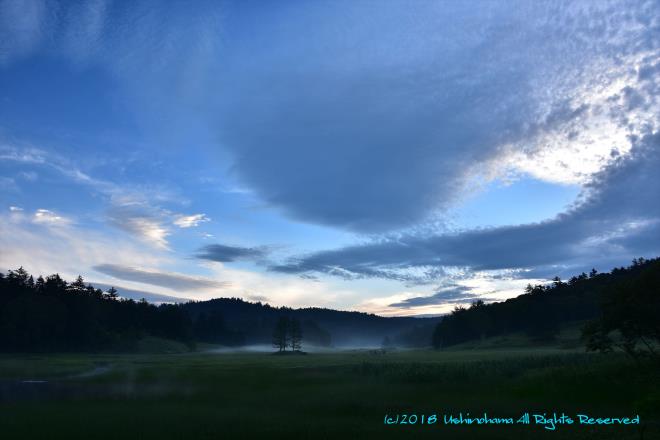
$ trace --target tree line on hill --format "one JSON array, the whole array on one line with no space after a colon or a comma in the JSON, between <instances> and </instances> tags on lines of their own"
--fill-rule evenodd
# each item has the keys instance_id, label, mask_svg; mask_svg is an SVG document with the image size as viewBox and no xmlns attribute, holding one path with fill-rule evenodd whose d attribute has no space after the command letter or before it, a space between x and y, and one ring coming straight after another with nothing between
<instances>
[{"instance_id":1,"label":"tree line on hill","mask_svg":"<svg viewBox=\"0 0 660 440\"><path fill-rule=\"evenodd\" d=\"M436 326L433 336L433 345L437 348L448 347L472 340L518 332L526 333L535 342L544 342L553 340L564 323L589 320L583 331L583 338L589 350L610 351L618 347L634 357L646 355L657 356L660 337L660 258L648 260L641 258L633 260L632 266L616 268L609 273L599 273L594 269L589 274L583 273L564 282L557 277L548 285L527 286L523 295L501 302L486 304L482 301L475 301L468 307L458 306Z\"/></svg>"},{"instance_id":2,"label":"tree line on hill","mask_svg":"<svg viewBox=\"0 0 660 440\"><path fill-rule=\"evenodd\" d=\"M156 306L143 300L139 301L118 298L116 289L112 288L104 292L85 282L80 276L70 284L56 274L44 278L39 276L36 280L22 268L0 275L0 351L90 351L117 348L128 349L143 336L149 335L191 343L194 339L191 319L180 306L168 304Z\"/></svg>"},{"instance_id":3,"label":"tree line on hill","mask_svg":"<svg viewBox=\"0 0 660 440\"><path fill-rule=\"evenodd\" d=\"M646 261L640 258L634 261L631 268L636 276L620 280L606 288L601 303L601 312L597 318L589 322L583 329L583 337L589 350L604 352L609 352L619 348L633 358L649 357L660 358L660 259Z\"/></svg>"},{"instance_id":4,"label":"tree line on hill","mask_svg":"<svg viewBox=\"0 0 660 440\"><path fill-rule=\"evenodd\" d=\"M565 282L556 277L549 285L528 286L522 295L502 302L487 304L478 300L468 307L456 307L451 314L441 318L387 318L360 312L349 312L318 308L295 309L248 302L235 298L220 298L207 301L157 305L118 297L117 289L111 288L104 292L87 283L80 277L69 283L56 274L35 279L22 268L0 275L0 352L131 350L142 337L152 336L180 341L192 346L198 341L235 347L250 344L272 344L279 326L284 329L278 349L287 347L291 322L295 321L300 335L305 334L305 345L332 346L423 346L448 347L472 340L518 332L526 333L532 341L541 343L553 340L562 326L568 322L589 321L582 333L587 347L592 350L609 351L620 349L633 356L658 355L660 338L660 259L646 260L639 258L629 267L614 268L610 273L583 273ZM281 323L288 318L287 326Z\"/></svg>"},{"instance_id":5,"label":"tree line on hill","mask_svg":"<svg viewBox=\"0 0 660 440\"><path fill-rule=\"evenodd\" d=\"M396 340L410 340L420 326L428 333L437 320L429 320L426 326L419 324L425 320L410 318L387 318L360 312L348 312L317 308L294 309L247 302L237 298L222 298L206 301L155 305L143 300L137 301L119 297L116 289L101 290L88 283L80 276L74 282L67 282L57 274L35 278L22 268L0 275L0 352L132 350L141 338L151 336L181 341L192 347L197 342L236 346L251 344L271 345L274 330L283 316L289 318L298 325L307 345L323 346L340 345L379 345L385 334ZM428 345L427 338L420 345Z\"/></svg>"}]
</instances>

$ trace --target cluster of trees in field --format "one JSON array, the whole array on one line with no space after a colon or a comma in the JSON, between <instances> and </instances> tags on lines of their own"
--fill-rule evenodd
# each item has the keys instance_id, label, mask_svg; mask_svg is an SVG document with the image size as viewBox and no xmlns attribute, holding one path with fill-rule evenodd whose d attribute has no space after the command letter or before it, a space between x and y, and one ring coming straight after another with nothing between
<instances>
[{"instance_id":1,"label":"cluster of trees in field","mask_svg":"<svg viewBox=\"0 0 660 440\"><path fill-rule=\"evenodd\" d=\"M550 285L527 286L523 295L502 302L486 304L482 301L474 301L470 307L457 307L437 325L433 334L433 345L437 348L447 347L471 340L510 333L523 332L533 340L539 342L553 340L562 325L569 322L591 320L582 334L590 349L607 351L618 345L631 354L643 352L653 353L660 340L660 259L646 260L642 258L633 260L632 266L613 269L610 273L599 273L595 270L575 276L565 282L556 277Z\"/></svg>"},{"instance_id":2,"label":"cluster of trees in field","mask_svg":"<svg viewBox=\"0 0 660 440\"><path fill-rule=\"evenodd\" d=\"M286 316L281 316L278 320L273 331L273 337L272 344L281 353L286 351L287 347L291 347L291 352L300 352L302 347L303 332L300 322L297 318L290 318Z\"/></svg>"}]
</instances>

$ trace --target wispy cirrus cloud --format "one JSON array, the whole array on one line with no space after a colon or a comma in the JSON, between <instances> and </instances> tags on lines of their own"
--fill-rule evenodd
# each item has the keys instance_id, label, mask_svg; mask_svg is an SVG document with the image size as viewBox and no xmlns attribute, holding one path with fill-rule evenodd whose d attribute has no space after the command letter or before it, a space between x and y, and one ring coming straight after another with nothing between
<instances>
[{"instance_id":1,"label":"wispy cirrus cloud","mask_svg":"<svg viewBox=\"0 0 660 440\"><path fill-rule=\"evenodd\" d=\"M195 214L193 215L180 215L176 217L173 223L180 228L186 228L197 227L200 223L211 221L205 214Z\"/></svg>"},{"instance_id":2,"label":"wispy cirrus cloud","mask_svg":"<svg viewBox=\"0 0 660 440\"><path fill-rule=\"evenodd\" d=\"M66 278L72 279L79 274L88 275L91 266L104 263L110 258L116 263L122 265L131 264L148 267L157 266L167 261L161 254L132 240L104 231L93 230L78 222L69 222L63 226L55 217L68 218L60 213L41 213L40 222L35 222L35 212L23 210L24 211L10 211L6 214L0 213L0 265L9 269L21 264L32 273L45 275L57 272ZM101 278L95 277L98 281L103 282Z\"/></svg>"},{"instance_id":3,"label":"wispy cirrus cloud","mask_svg":"<svg viewBox=\"0 0 660 440\"><path fill-rule=\"evenodd\" d=\"M37 48L43 38L47 37L49 27L52 23L52 16L50 16L46 2L41 0L29 0L25 1L6 1L0 2L0 64L4 64L16 58L24 55Z\"/></svg>"},{"instance_id":4,"label":"wispy cirrus cloud","mask_svg":"<svg viewBox=\"0 0 660 440\"><path fill-rule=\"evenodd\" d=\"M153 185L146 186L127 183L117 183L93 176L79 168L78 164L61 155L31 146L17 146L6 144L0 145L0 161L7 161L47 168L56 172L70 181L89 188L103 196L107 203L106 218L110 224L159 249L169 249L168 237L173 234L173 227L184 228L194 227L211 220L204 214L185 215L160 207L162 202L183 204L181 196L169 189ZM38 215L37 221L44 222L54 217L45 212Z\"/></svg>"},{"instance_id":5,"label":"wispy cirrus cloud","mask_svg":"<svg viewBox=\"0 0 660 440\"><path fill-rule=\"evenodd\" d=\"M201 277L195 277L178 273L142 269L113 264L102 264L94 266L93 270L113 277L118 279L159 286L174 290L178 290L189 291L197 289L221 289L229 286L229 283Z\"/></svg>"},{"instance_id":6,"label":"wispy cirrus cloud","mask_svg":"<svg viewBox=\"0 0 660 440\"><path fill-rule=\"evenodd\" d=\"M114 207L109 215L110 223L122 230L127 232L139 238L143 241L160 249L168 249L168 242L167 237L171 234L169 229L164 225L160 219L155 216L124 208Z\"/></svg>"},{"instance_id":7,"label":"wispy cirrus cloud","mask_svg":"<svg viewBox=\"0 0 660 440\"><path fill-rule=\"evenodd\" d=\"M37 209L34 214L33 219L34 223L55 226L63 226L68 225L72 222L71 219L67 218L52 211L47 209ZM13 210L10 208L11 211L16 211L18 210Z\"/></svg>"},{"instance_id":8,"label":"wispy cirrus cloud","mask_svg":"<svg viewBox=\"0 0 660 440\"><path fill-rule=\"evenodd\" d=\"M19 187L16 182L15 179L8 177L0 176L0 190L7 192L17 192L19 191Z\"/></svg>"}]
</instances>

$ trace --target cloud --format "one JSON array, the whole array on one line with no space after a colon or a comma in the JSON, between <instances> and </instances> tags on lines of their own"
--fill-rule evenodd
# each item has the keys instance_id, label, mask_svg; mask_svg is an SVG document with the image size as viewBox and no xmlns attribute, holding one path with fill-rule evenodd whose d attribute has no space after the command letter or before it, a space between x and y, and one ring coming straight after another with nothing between
<instances>
[{"instance_id":1,"label":"cloud","mask_svg":"<svg viewBox=\"0 0 660 440\"><path fill-rule=\"evenodd\" d=\"M73 222L67 218L57 214L51 210L43 209L37 209L34 214L33 218L33 222L39 224L54 226L65 226L70 224ZM17 210L9 208L12 211L17 211Z\"/></svg>"},{"instance_id":2,"label":"cloud","mask_svg":"<svg viewBox=\"0 0 660 440\"><path fill-rule=\"evenodd\" d=\"M48 164L45 156L45 152L41 150L33 148L17 148L13 146L5 144L1 144L0 147L0 160L10 161L27 164L41 164L46 165Z\"/></svg>"},{"instance_id":3,"label":"cloud","mask_svg":"<svg viewBox=\"0 0 660 440\"><path fill-rule=\"evenodd\" d=\"M36 181L38 178L38 176L36 172L23 172L18 175L21 177L21 178L27 181L32 182Z\"/></svg>"},{"instance_id":4,"label":"cloud","mask_svg":"<svg viewBox=\"0 0 660 440\"><path fill-rule=\"evenodd\" d=\"M220 244L214 244L201 247L195 255L196 258L201 259L219 262L230 262L244 260L257 260L265 258L268 254L268 249L263 247L255 248L250 248L224 245Z\"/></svg>"},{"instance_id":5,"label":"cloud","mask_svg":"<svg viewBox=\"0 0 660 440\"><path fill-rule=\"evenodd\" d=\"M110 181L96 178L79 169L77 164L58 154L31 147L20 147L6 144L0 146L0 160L46 167L55 171L76 184L87 186L105 198L110 207L107 212L107 219L113 225L126 232L138 237L142 241L160 249L168 249L168 242L167 237L172 234L168 224L187 217L161 208L156 203L161 202L181 202L178 196L165 188L154 186L137 186L124 183L120 185ZM35 216L35 220L43 223L49 220L54 220L53 216L46 212L42 212ZM202 218L193 217L190 221L194 222L207 221L203 214Z\"/></svg>"},{"instance_id":6,"label":"cloud","mask_svg":"<svg viewBox=\"0 0 660 440\"><path fill-rule=\"evenodd\" d=\"M153 267L167 263L167 259L133 240L104 231L93 230L83 224L71 222L64 227L48 223L52 216L47 214L40 218L47 223L35 223L34 213L19 211L0 213L0 266L12 268L20 264L32 273L45 275L58 272L67 279L72 279L81 273L85 276L91 266L107 262L110 257L115 264ZM96 276L97 281L105 281ZM53 215L62 217L61 214Z\"/></svg>"},{"instance_id":7,"label":"cloud","mask_svg":"<svg viewBox=\"0 0 660 440\"><path fill-rule=\"evenodd\" d=\"M364 244L317 252L299 257L283 264L272 266L271 270L287 273L319 272L333 275L400 279L415 278L415 271L454 267L477 271L528 268L536 268L536 277L542 270L548 275L557 271L557 265L582 267L586 264L621 264L639 255L652 256L660 252L660 184L656 173L660 166L660 134L653 133L636 140L630 155L618 159L594 176L581 197L582 201L567 212L547 221L531 224L471 230L441 234L405 234ZM420 277L429 281L448 275L441 270L438 277Z\"/></svg>"},{"instance_id":8,"label":"cloud","mask_svg":"<svg viewBox=\"0 0 660 440\"><path fill-rule=\"evenodd\" d=\"M114 226L159 249L169 249L168 237L172 234L172 225L182 228L190 228L211 220L204 214L185 215L160 207L161 203L185 204L185 200L175 191L169 188L156 185L134 185L124 182L118 184L111 181L97 178L79 169L78 164L59 154L32 147L22 147L5 144L0 146L0 160L45 167L55 171L70 181L90 188L96 193L102 196L109 206L106 213L107 220ZM34 221L55 223L54 214L45 211L37 214ZM34 172L22 173L27 176L37 176ZM59 217L63 224L65 219Z\"/></svg>"},{"instance_id":9,"label":"cloud","mask_svg":"<svg viewBox=\"0 0 660 440\"><path fill-rule=\"evenodd\" d=\"M2 190L6 192L19 192L19 188L17 184L16 183L15 179L8 177L4 177L0 176L0 190Z\"/></svg>"},{"instance_id":10,"label":"cloud","mask_svg":"<svg viewBox=\"0 0 660 440\"><path fill-rule=\"evenodd\" d=\"M349 289L300 279L293 277L229 268L221 264L210 262L203 264L212 274L206 277L193 276L161 269L165 267L189 267L190 260L182 260L174 253L144 245L139 241L108 228L100 230L93 229L87 222L72 223L66 227L45 227L33 224L33 212L13 212L6 210L0 213L0 268L14 269L22 265L31 273L45 275L58 272L63 278L71 280L81 273L95 285L115 286L123 295L128 288L133 298L141 298L145 292L185 299L205 300L215 297L235 297L256 300L256 296L267 295L269 303L280 306L308 307L313 306L346 307L346 303L336 302L337 298L353 295L353 291ZM95 270L95 266L100 266L104 271ZM64 248L66 256L62 257Z\"/></svg>"},{"instance_id":11,"label":"cloud","mask_svg":"<svg viewBox=\"0 0 660 440\"><path fill-rule=\"evenodd\" d=\"M353 300L357 296L353 286L346 286L333 283L321 283L300 278L243 269L217 263L206 263L206 268L212 272L214 278L230 281L231 285L222 290L222 296L242 298L252 301L259 300L258 297L264 296L268 298L261 298L262 302L267 302L273 306L302 307L325 307L345 309L353 305L346 302L346 298ZM209 299L209 294L204 295L196 295L196 299Z\"/></svg>"},{"instance_id":12,"label":"cloud","mask_svg":"<svg viewBox=\"0 0 660 440\"><path fill-rule=\"evenodd\" d=\"M110 206L107 212L107 218L112 225L137 237L144 242L160 249L169 249L168 237L172 234L172 225L182 229L196 227L201 223L211 220L203 214L197 214L188 216L175 213L167 209L163 209L141 194L128 191L113 191L110 200Z\"/></svg>"},{"instance_id":13,"label":"cloud","mask_svg":"<svg viewBox=\"0 0 660 440\"><path fill-rule=\"evenodd\" d=\"M644 15L650 12L648 3L572 3L559 7L551 3L491 2L476 9L470 3L425 3L411 9L406 3L388 2L387 9L364 1L336 8L315 4L297 9L286 16L287 28L266 21L259 33L239 47L252 55L246 63L228 48L237 61L223 77L231 87L224 89L219 125L222 144L234 154L236 174L258 195L294 219L371 233L400 229L427 220L451 207L480 179L493 179L510 170L555 182L583 182L612 160L612 150L624 155L631 147L629 136L658 125L657 95L645 87L637 72L648 70L653 64L655 24ZM628 86L640 95L632 111L623 96ZM316 29L307 39L297 39L302 27ZM619 116L623 107L629 113L625 121Z\"/></svg>"},{"instance_id":14,"label":"cloud","mask_svg":"<svg viewBox=\"0 0 660 440\"><path fill-rule=\"evenodd\" d=\"M49 15L46 3L40 0L8 0L0 2L0 64L4 64L17 57L25 55L36 48L45 35L44 29L49 25Z\"/></svg>"},{"instance_id":15,"label":"cloud","mask_svg":"<svg viewBox=\"0 0 660 440\"><path fill-rule=\"evenodd\" d=\"M92 281L91 284L105 291L112 286L116 288L118 295L122 298L127 298L135 300L139 300L144 299L154 304L171 303L184 303L190 300L186 298L173 296L141 290L127 288L119 285L115 285L104 283L97 283Z\"/></svg>"},{"instance_id":16,"label":"cloud","mask_svg":"<svg viewBox=\"0 0 660 440\"><path fill-rule=\"evenodd\" d=\"M396 303L390 304L389 307L406 308L435 305L440 305L450 303L465 303L478 298L480 295L473 293L469 287L457 285L453 285L438 290L435 294L428 296L419 296L405 299Z\"/></svg>"},{"instance_id":17,"label":"cloud","mask_svg":"<svg viewBox=\"0 0 660 440\"><path fill-rule=\"evenodd\" d=\"M10 206L9 209L12 212L22 212L23 210L23 208L15 206Z\"/></svg>"},{"instance_id":18,"label":"cloud","mask_svg":"<svg viewBox=\"0 0 660 440\"><path fill-rule=\"evenodd\" d=\"M270 301L269 298L263 295L260 295L256 294L254 295L250 295L246 298L250 301L257 302L267 303Z\"/></svg>"},{"instance_id":19,"label":"cloud","mask_svg":"<svg viewBox=\"0 0 660 440\"><path fill-rule=\"evenodd\" d=\"M65 51L75 60L79 62L83 62L95 53L102 38L104 29L106 26L108 3L103 0L92 0L76 4L72 4L62 19L65 24L65 30L62 36L62 45Z\"/></svg>"},{"instance_id":20,"label":"cloud","mask_svg":"<svg viewBox=\"0 0 660 440\"><path fill-rule=\"evenodd\" d=\"M181 228L189 228L198 226L201 222L208 222L210 219L204 214L197 214L193 215L184 216L186 215L181 215L176 218L173 223L177 226Z\"/></svg>"},{"instance_id":21,"label":"cloud","mask_svg":"<svg viewBox=\"0 0 660 440\"><path fill-rule=\"evenodd\" d=\"M156 215L124 207L113 207L108 217L112 225L138 237L143 241L160 249L168 249L168 243L167 238L170 234L170 231Z\"/></svg>"},{"instance_id":22,"label":"cloud","mask_svg":"<svg viewBox=\"0 0 660 440\"><path fill-rule=\"evenodd\" d=\"M228 283L200 277L194 277L177 273L146 270L114 264L102 264L92 267L96 271L123 280L159 286L174 290L180 290L187 291L199 289L221 289L227 287Z\"/></svg>"},{"instance_id":23,"label":"cloud","mask_svg":"<svg viewBox=\"0 0 660 440\"><path fill-rule=\"evenodd\" d=\"M370 233L406 228L444 213L479 181L522 172L547 181L582 183L612 160L613 151L625 156L631 147L629 137L658 124L657 81L657 5L642 0L589 3L521 2L498 1L476 8L467 3L421 3L412 9L406 1L390 1L385 8L367 1L336 5L314 2L294 8L256 10L239 4L205 5L193 9L138 1L132 8L96 2L51 5L44 2L5 2L0 10L4 62L38 49L107 71L130 92L139 112L157 132L179 133L181 127L205 125L216 131L222 156L230 155L239 187L246 188L293 219ZM260 29L248 38L242 33L247 27ZM303 39L298 37L312 27L314 32Z\"/></svg>"}]
</instances>

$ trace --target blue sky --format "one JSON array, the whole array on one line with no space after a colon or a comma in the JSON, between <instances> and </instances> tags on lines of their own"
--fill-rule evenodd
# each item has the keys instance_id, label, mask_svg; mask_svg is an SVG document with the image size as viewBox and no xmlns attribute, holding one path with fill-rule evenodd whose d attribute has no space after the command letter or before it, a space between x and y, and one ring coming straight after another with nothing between
<instances>
[{"instance_id":1,"label":"blue sky","mask_svg":"<svg viewBox=\"0 0 660 440\"><path fill-rule=\"evenodd\" d=\"M88 281L156 301L231 296L278 305L334 307L392 315L437 314L480 297L488 301L519 295L525 285L591 269L608 270L640 256L656 257L660 250L660 154L659 149L660 5L657 1L513 2L362 1L218 2L71 2L5 0L0 2L0 270L23 266L33 273L83 274Z\"/></svg>"}]
</instances>

